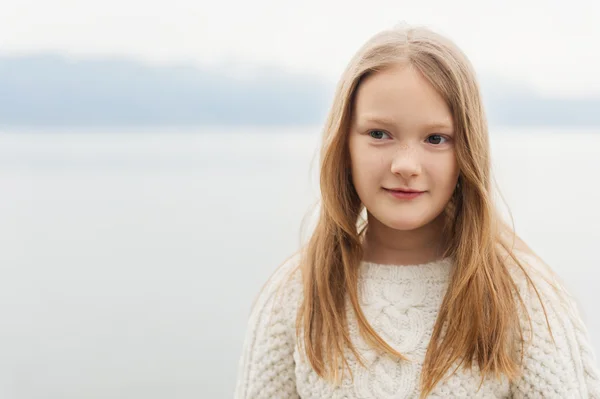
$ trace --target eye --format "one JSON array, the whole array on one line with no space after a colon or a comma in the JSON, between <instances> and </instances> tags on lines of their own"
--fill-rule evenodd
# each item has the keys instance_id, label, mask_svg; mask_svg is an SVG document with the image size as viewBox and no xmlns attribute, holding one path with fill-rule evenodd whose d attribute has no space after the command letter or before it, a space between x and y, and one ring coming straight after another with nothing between
<instances>
[{"instance_id":1,"label":"eye","mask_svg":"<svg viewBox=\"0 0 600 399\"><path fill-rule=\"evenodd\" d=\"M389 134L381 130L372 130L370 131L369 132L369 136L375 139L379 140L387 138L390 138Z\"/></svg>"},{"instance_id":2,"label":"eye","mask_svg":"<svg viewBox=\"0 0 600 399\"><path fill-rule=\"evenodd\" d=\"M433 134L435 135L430 135L427 139L429 143L437 145L440 144L444 144L440 141L443 140L448 140L447 138L443 136L438 134ZM433 139L433 141L431 140L429 139Z\"/></svg>"}]
</instances>

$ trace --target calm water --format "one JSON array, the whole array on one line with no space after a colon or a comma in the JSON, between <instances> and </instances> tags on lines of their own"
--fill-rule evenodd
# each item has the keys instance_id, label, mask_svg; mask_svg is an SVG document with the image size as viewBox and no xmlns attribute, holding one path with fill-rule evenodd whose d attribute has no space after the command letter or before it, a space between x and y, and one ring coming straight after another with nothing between
<instances>
[{"instance_id":1,"label":"calm water","mask_svg":"<svg viewBox=\"0 0 600 399\"><path fill-rule=\"evenodd\" d=\"M266 277L299 244L302 218L317 194L314 159L319 129L287 129L279 131L272 129L194 131L62 133L52 132L0 133L0 215L1 265L0 294L0 397L9 399L58 398L64 399L125 398L231 398L250 304ZM492 144L496 176L513 215L517 232L558 271L580 302L594 345L600 349L600 316L593 304L599 301L600 256L598 252L600 216L600 131L513 129L493 132Z\"/></svg>"}]
</instances>

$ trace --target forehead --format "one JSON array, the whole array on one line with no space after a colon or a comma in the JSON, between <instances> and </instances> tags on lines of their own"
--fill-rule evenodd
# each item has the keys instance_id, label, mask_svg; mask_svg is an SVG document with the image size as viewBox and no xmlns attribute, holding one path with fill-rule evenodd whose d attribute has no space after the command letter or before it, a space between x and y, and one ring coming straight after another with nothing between
<instances>
[{"instance_id":1,"label":"forehead","mask_svg":"<svg viewBox=\"0 0 600 399\"><path fill-rule=\"evenodd\" d=\"M436 124L453 126L452 116L448 105L444 99L421 73L410 65L395 65L369 75L361 82L356 93L353 106L354 122L360 123L368 119L378 118L392 121L399 125L408 125Z\"/></svg>"}]
</instances>

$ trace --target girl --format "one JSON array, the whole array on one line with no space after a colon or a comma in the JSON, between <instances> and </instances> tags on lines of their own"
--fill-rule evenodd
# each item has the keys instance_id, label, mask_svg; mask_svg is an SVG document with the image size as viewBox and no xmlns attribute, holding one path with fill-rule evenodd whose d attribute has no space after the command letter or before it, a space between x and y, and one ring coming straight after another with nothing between
<instances>
[{"instance_id":1,"label":"girl","mask_svg":"<svg viewBox=\"0 0 600 399\"><path fill-rule=\"evenodd\" d=\"M425 28L398 28L378 33L358 51L341 78L324 131L320 176L322 206L316 227L306 246L286 263L267 282L252 310L239 369L235 398L416 398L431 397L600 398L600 383L593 353L576 307L552 273L502 219L492 200L488 130L472 64L451 41Z\"/></svg>"}]
</instances>

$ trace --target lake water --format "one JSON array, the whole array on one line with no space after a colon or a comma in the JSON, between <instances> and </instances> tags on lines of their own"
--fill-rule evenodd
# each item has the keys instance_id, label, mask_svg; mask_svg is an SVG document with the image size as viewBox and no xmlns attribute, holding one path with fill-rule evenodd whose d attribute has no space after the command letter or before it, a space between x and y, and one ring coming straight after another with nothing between
<instances>
[{"instance_id":1,"label":"lake water","mask_svg":"<svg viewBox=\"0 0 600 399\"><path fill-rule=\"evenodd\" d=\"M0 136L0 240L2 247L0 254L0 397L10 399L59 398L63 399L128 398L231 398L250 304L267 277L299 244L301 220L316 197L318 128L252 129L185 131L178 129L156 131L36 132L3 132ZM600 130L495 129L491 136L496 177L514 217L516 230L557 271L580 302L595 347L600 348L600 315L593 304L599 302L600 232Z\"/></svg>"}]
</instances>

